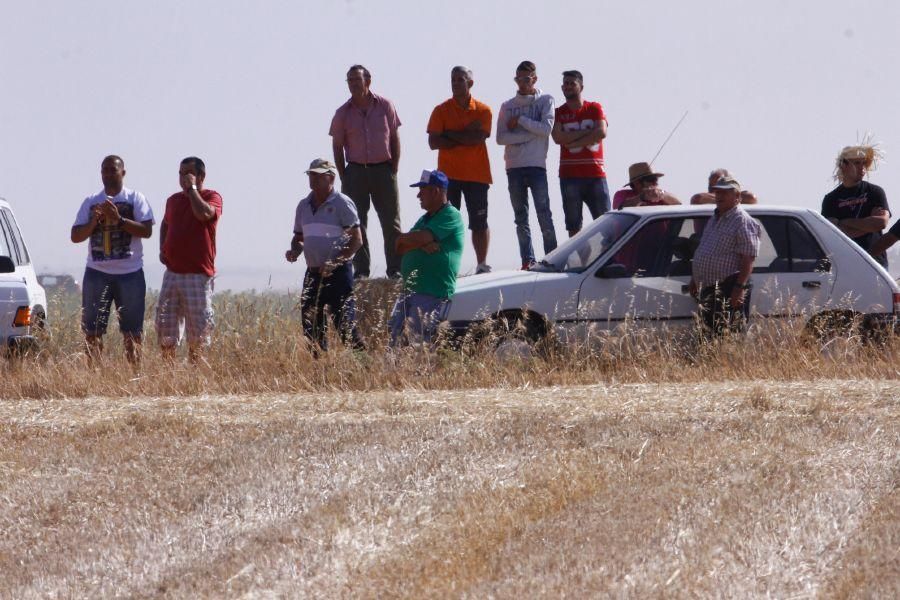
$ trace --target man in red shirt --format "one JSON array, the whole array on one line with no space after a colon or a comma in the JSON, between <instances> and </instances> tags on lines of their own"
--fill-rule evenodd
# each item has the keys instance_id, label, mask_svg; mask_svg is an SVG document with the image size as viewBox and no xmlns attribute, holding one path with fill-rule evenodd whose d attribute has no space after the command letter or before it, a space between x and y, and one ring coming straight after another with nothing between
<instances>
[{"instance_id":1,"label":"man in red shirt","mask_svg":"<svg viewBox=\"0 0 900 600\"><path fill-rule=\"evenodd\" d=\"M204 188L205 164L199 157L188 157L181 162L179 172L181 191L169 197L160 230L160 260L166 267L157 307L156 324L158 338L164 356L172 360L181 337L182 328L186 328L191 361L198 360L201 348L209 345L213 320L212 297L215 272L216 230L222 211L222 199L218 192Z\"/></svg>"},{"instance_id":2,"label":"man in red shirt","mask_svg":"<svg viewBox=\"0 0 900 600\"><path fill-rule=\"evenodd\" d=\"M610 196L606 178L602 140L607 136L606 116L600 103L582 100L583 76L578 70L564 71L562 89L566 102L556 109L554 126L551 133L553 140L561 146L559 174L566 228L571 238L582 228L582 204L587 205L591 218L595 219L610 209Z\"/></svg>"}]
</instances>

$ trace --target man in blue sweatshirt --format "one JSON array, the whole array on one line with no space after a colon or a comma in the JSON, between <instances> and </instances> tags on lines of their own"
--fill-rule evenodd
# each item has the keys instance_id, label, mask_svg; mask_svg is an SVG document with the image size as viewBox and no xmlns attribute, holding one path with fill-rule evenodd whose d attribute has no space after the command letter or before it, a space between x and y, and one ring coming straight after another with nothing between
<instances>
[{"instance_id":1,"label":"man in blue sweatshirt","mask_svg":"<svg viewBox=\"0 0 900 600\"><path fill-rule=\"evenodd\" d=\"M517 68L515 79L518 89L517 95L502 104L497 121L497 144L505 146L504 155L511 201L514 211L516 228L523 269L529 269L535 262L535 258L529 223L528 192L530 187L542 234L544 252L548 253L556 248L557 242L550 206L546 170L546 160L550 136L554 121L554 98L535 87L537 80L536 66L532 61L522 61Z\"/></svg>"}]
</instances>

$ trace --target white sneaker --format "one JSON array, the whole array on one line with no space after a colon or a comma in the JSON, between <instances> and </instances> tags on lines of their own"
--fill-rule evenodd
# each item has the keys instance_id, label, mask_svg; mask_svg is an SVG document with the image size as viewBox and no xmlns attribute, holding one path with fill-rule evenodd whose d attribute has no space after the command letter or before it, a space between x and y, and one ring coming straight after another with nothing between
<instances>
[{"instance_id":1,"label":"white sneaker","mask_svg":"<svg viewBox=\"0 0 900 600\"><path fill-rule=\"evenodd\" d=\"M476 268L475 272L476 276L478 274L490 273L492 270L491 266L485 263L479 263Z\"/></svg>"}]
</instances>

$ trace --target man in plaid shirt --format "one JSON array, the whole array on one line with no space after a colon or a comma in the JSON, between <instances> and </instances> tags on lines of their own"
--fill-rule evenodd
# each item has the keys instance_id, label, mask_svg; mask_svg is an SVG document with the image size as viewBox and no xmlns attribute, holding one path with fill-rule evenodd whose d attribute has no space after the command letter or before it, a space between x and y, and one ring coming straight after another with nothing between
<instances>
[{"instance_id":1,"label":"man in plaid shirt","mask_svg":"<svg viewBox=\"0 0 900 600\"><path fill-rule=\"evenodd\" d=\"M733 177L722 177L712 188L715 194L716 206L713 216L704 228L702 238L693 258L693 271L690 286L690 294L698 300L701 315L705 324L716 335L721 335L727 331L740 331L749 318L749 310L751 286L750 281L754 261L759 251L760 225L741 206L741 186Z\"/></svg>"}]
</instances>

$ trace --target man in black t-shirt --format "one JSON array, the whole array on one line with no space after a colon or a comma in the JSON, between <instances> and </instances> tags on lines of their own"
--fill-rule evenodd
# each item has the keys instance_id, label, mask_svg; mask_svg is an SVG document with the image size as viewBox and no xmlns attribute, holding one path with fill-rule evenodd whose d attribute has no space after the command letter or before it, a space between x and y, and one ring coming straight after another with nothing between
<instances>
[{"instance_id":1,"label":"man in black t-shirt","mask_svg":"<svg viewBox=\"0 0 900 600\"><path fill-rule=\"evenodd\" d=\"M835 178L841 184L823 198L822 215L838 227L849 237L865 250L870 250L888 224L890 213L884 189L863 179L873 167L877 154L876 147L869 145L844 147L836 160ZM872 255L881 265L887 266L886 256L884 252Z\"/></svg>"}]
</instances>

